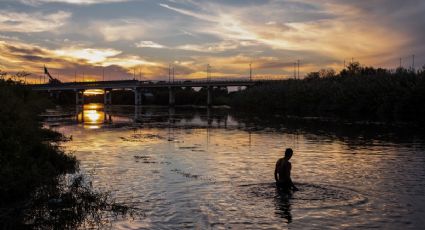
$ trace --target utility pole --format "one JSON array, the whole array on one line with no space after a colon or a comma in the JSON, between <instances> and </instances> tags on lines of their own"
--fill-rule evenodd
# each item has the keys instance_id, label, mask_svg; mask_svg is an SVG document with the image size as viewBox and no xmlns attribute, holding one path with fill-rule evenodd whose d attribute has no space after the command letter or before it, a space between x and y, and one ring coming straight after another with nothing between
<instances>
[{"instance_id":1,"label":"utility pole","mask_svg":"<svg viewBox=\"0 0 425 230\"><path fill-rule=\"evenodd\" d=\"M296 64L294 61L293 65L294 69L294 79L296 79Z\"/></svg>"},{"instance_id":2,"label":"utility pole","mask_svg":"<svg viewBox=\"0 0 425 230\"><path fill-rule=\"evenodd\" d=\"M297 72L297 78L299 79L300 78L299 73L300 60L297 60L297 69L298 67Z\"/></svg>"},{"instance_id":3,"label":"utility pole","mask_svg":"<svg viewBox=\"0 0 425 230\"><path fill-rule=\"evenodd\" d=\"M207 77L207 81L210 81L210 74L209 73L210 69L210 65L208 63L206 69Z\"/></svg>"},{"instance_id":4,"label":"utility pole","mask_svg":"<svg viewBox=\"0 0 425 230\"><path fill-rule=\"evenodd\" d=\"M173 84L175 80L175 69L173 65L172 71L173 79Z\"/></svg>"},{"instance_id":5,"label":"utility pole","mask_svg":"<svg viewBox=\"0 0 425 230\"><path fill-rule=\"evenodd\" d=\"M135 80L135 74L136 76L135 69L135 68L133 68L133 80Z\"/></svg>"},{"instance_id":6,"label":"utility pole","mask_svg":"<svg viewBox=\"0 0 425 230\"><path fill-rule=\"evenodd\" d=\"M139 79L141 82L142 78L142 68L140 65L139 70Z\"/></svg>"},{"instance_id":7,"label":"utility pole","mask_svg":"<svg viewBox=\"0 0 425 230\"><path fill-rule=\"evenodd\" d=\"M252 63L249 63L250 72L249 75L250 81L252 81Z\"/></svg>"},{"instance_id":8,"label":"utility pole","mask_svg":"<svg viewBox=\"0 0 425 230\"><path fill-rule=\"evenodd\" d=\"M169 64L169 69L168 67L169 73L169 82L171 82L171 64Z\"/></svg>"},{"instance_id":9,"label":"utility pole","mask_svg":"<svg viewBox=\"0 0 425 230\"><path fill-rule=\"evenodd\" d=\"M415 55L412 55L412 69L414 72L415 68Z\"/></svg>"}]
</instances>

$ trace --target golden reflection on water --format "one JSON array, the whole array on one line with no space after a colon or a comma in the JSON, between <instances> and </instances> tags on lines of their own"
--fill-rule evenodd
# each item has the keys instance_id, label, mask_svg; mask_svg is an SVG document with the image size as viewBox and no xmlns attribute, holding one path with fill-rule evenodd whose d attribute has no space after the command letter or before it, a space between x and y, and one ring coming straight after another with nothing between
<instances>
[{"instance_id":1,"label":"golden reflection on water","mask_svg":"<svg viewBox=\"0 0 425 230\"><path fill-rule=\"evenodd\" d=\"M84 108L80 108L77 116L78 122L82 122L84 128L93 129L97 129L104 123L106 118L105 114L104 107L102 104L98 104L92 103L94 104L87 104L82 107Z\"/></svg>"}]
</instances>

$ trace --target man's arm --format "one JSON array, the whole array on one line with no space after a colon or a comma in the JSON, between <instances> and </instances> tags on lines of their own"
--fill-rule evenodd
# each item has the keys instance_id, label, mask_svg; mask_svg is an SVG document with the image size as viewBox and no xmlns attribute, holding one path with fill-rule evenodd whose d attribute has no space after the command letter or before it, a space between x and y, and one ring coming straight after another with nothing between
<instances>
[{"instance_id":1,"label":"man's arm","mask_svg":"<svg viewBox=\"0 0 425 230\"><path fill-rule=\"evenodd\" d=\"M298 191L299 190L294 184L292 181L291 177L289 180L290 184L290 186L294 191Z\"/></svg>"},{"instance_id":2,"label":"man's arm","mask_svg":"<svg viewBox=\"0 0 425 230\"><path fill-rule=\"evenodd\" d=\"M280 181L278 179L278 172L280 165L281 159L279 159L276 163L274 174L275 180L276 182Z\"/></svg>"},{"instance_id":3,"label":"man's arm","mask_svg":"<svg viewBox=\"0 0 425 230\"><path fill-rule=\"evenodd\" d=\"M290 186L294 191L298 191L299 190L295 185L293 182L291 177L289 177L289 180ZM293 164L289 163L289 168L290 172L292 169L292 165Z\"/></svg>"}]
</instances>

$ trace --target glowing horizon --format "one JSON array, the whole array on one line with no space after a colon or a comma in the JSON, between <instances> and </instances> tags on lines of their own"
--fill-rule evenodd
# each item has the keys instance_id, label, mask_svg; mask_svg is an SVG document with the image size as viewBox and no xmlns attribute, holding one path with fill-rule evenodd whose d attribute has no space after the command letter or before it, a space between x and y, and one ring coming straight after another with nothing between
<instances>
[{"instance_id":1,"label":"glowing horizon","mask_svg":"<svg viewBox=\"0 0 425 230\"><path fill-rule=\"evenodd\" d=\"M366 65L388 68L397 68L401 57L404 68L413 65L413 55L415 55L415 67L425 65L425 49L422 44L424 35L422 27L425 23L425 2L414 0L402 4L395 0L366 2L327 0L312 1L308 0L293 1L289 0L206 1L168 0L157 1L151 0L7 0L0 2L0 69L8 72L27 71L33 74L28 81L40 82L44 64L48 67L51 74L63 81L85 81L126 79L167 80L171 64L177 79L206 78L206 64L212 65L211 70L213 77L248 77L250 62L256 77L292 77L294 63L300 59L300 75L324 68L339 70L352 59Z\"/></svg>"}]
</instances>

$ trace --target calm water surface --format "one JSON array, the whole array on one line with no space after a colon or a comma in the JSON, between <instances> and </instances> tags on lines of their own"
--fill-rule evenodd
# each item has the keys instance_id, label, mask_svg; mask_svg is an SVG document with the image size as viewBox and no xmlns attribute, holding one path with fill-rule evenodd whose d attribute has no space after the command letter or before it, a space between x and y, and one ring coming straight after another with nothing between
<instances>
[{"instance_id":1,"label":"calm water surface","mask_svg":"<svg viewBox=\"0 0 425 230\"><path fill-rule=\"evenodd\" d=\"M425 140L412 136L404 137L391 134L352 130L351 126L336 130L326 128L307 127L289 122L265 122L255 117L233 116L225 109L151 108L120 107L116 106L105 108L97 104L85 105L83 112L77 108L77 117L74 108L59 109L60 116L48 119L46 125L71 137L72 141L63 143L65 150L73 152L81 162L81 170L91 173L95 188L110 191L118 201L129 202L143 210L147 215L139 220L120 220L113 223L113 229L176 229L187 228L210 229L270 229L301 228L316 229L331 228L340 229L367 228L402 229L424 229L425 222ZM293 165L293 179L301 190L288 196L277 193L273 184L273 175L275 163L286 147L294 148Z\"/></svg>"}]
</instances>

